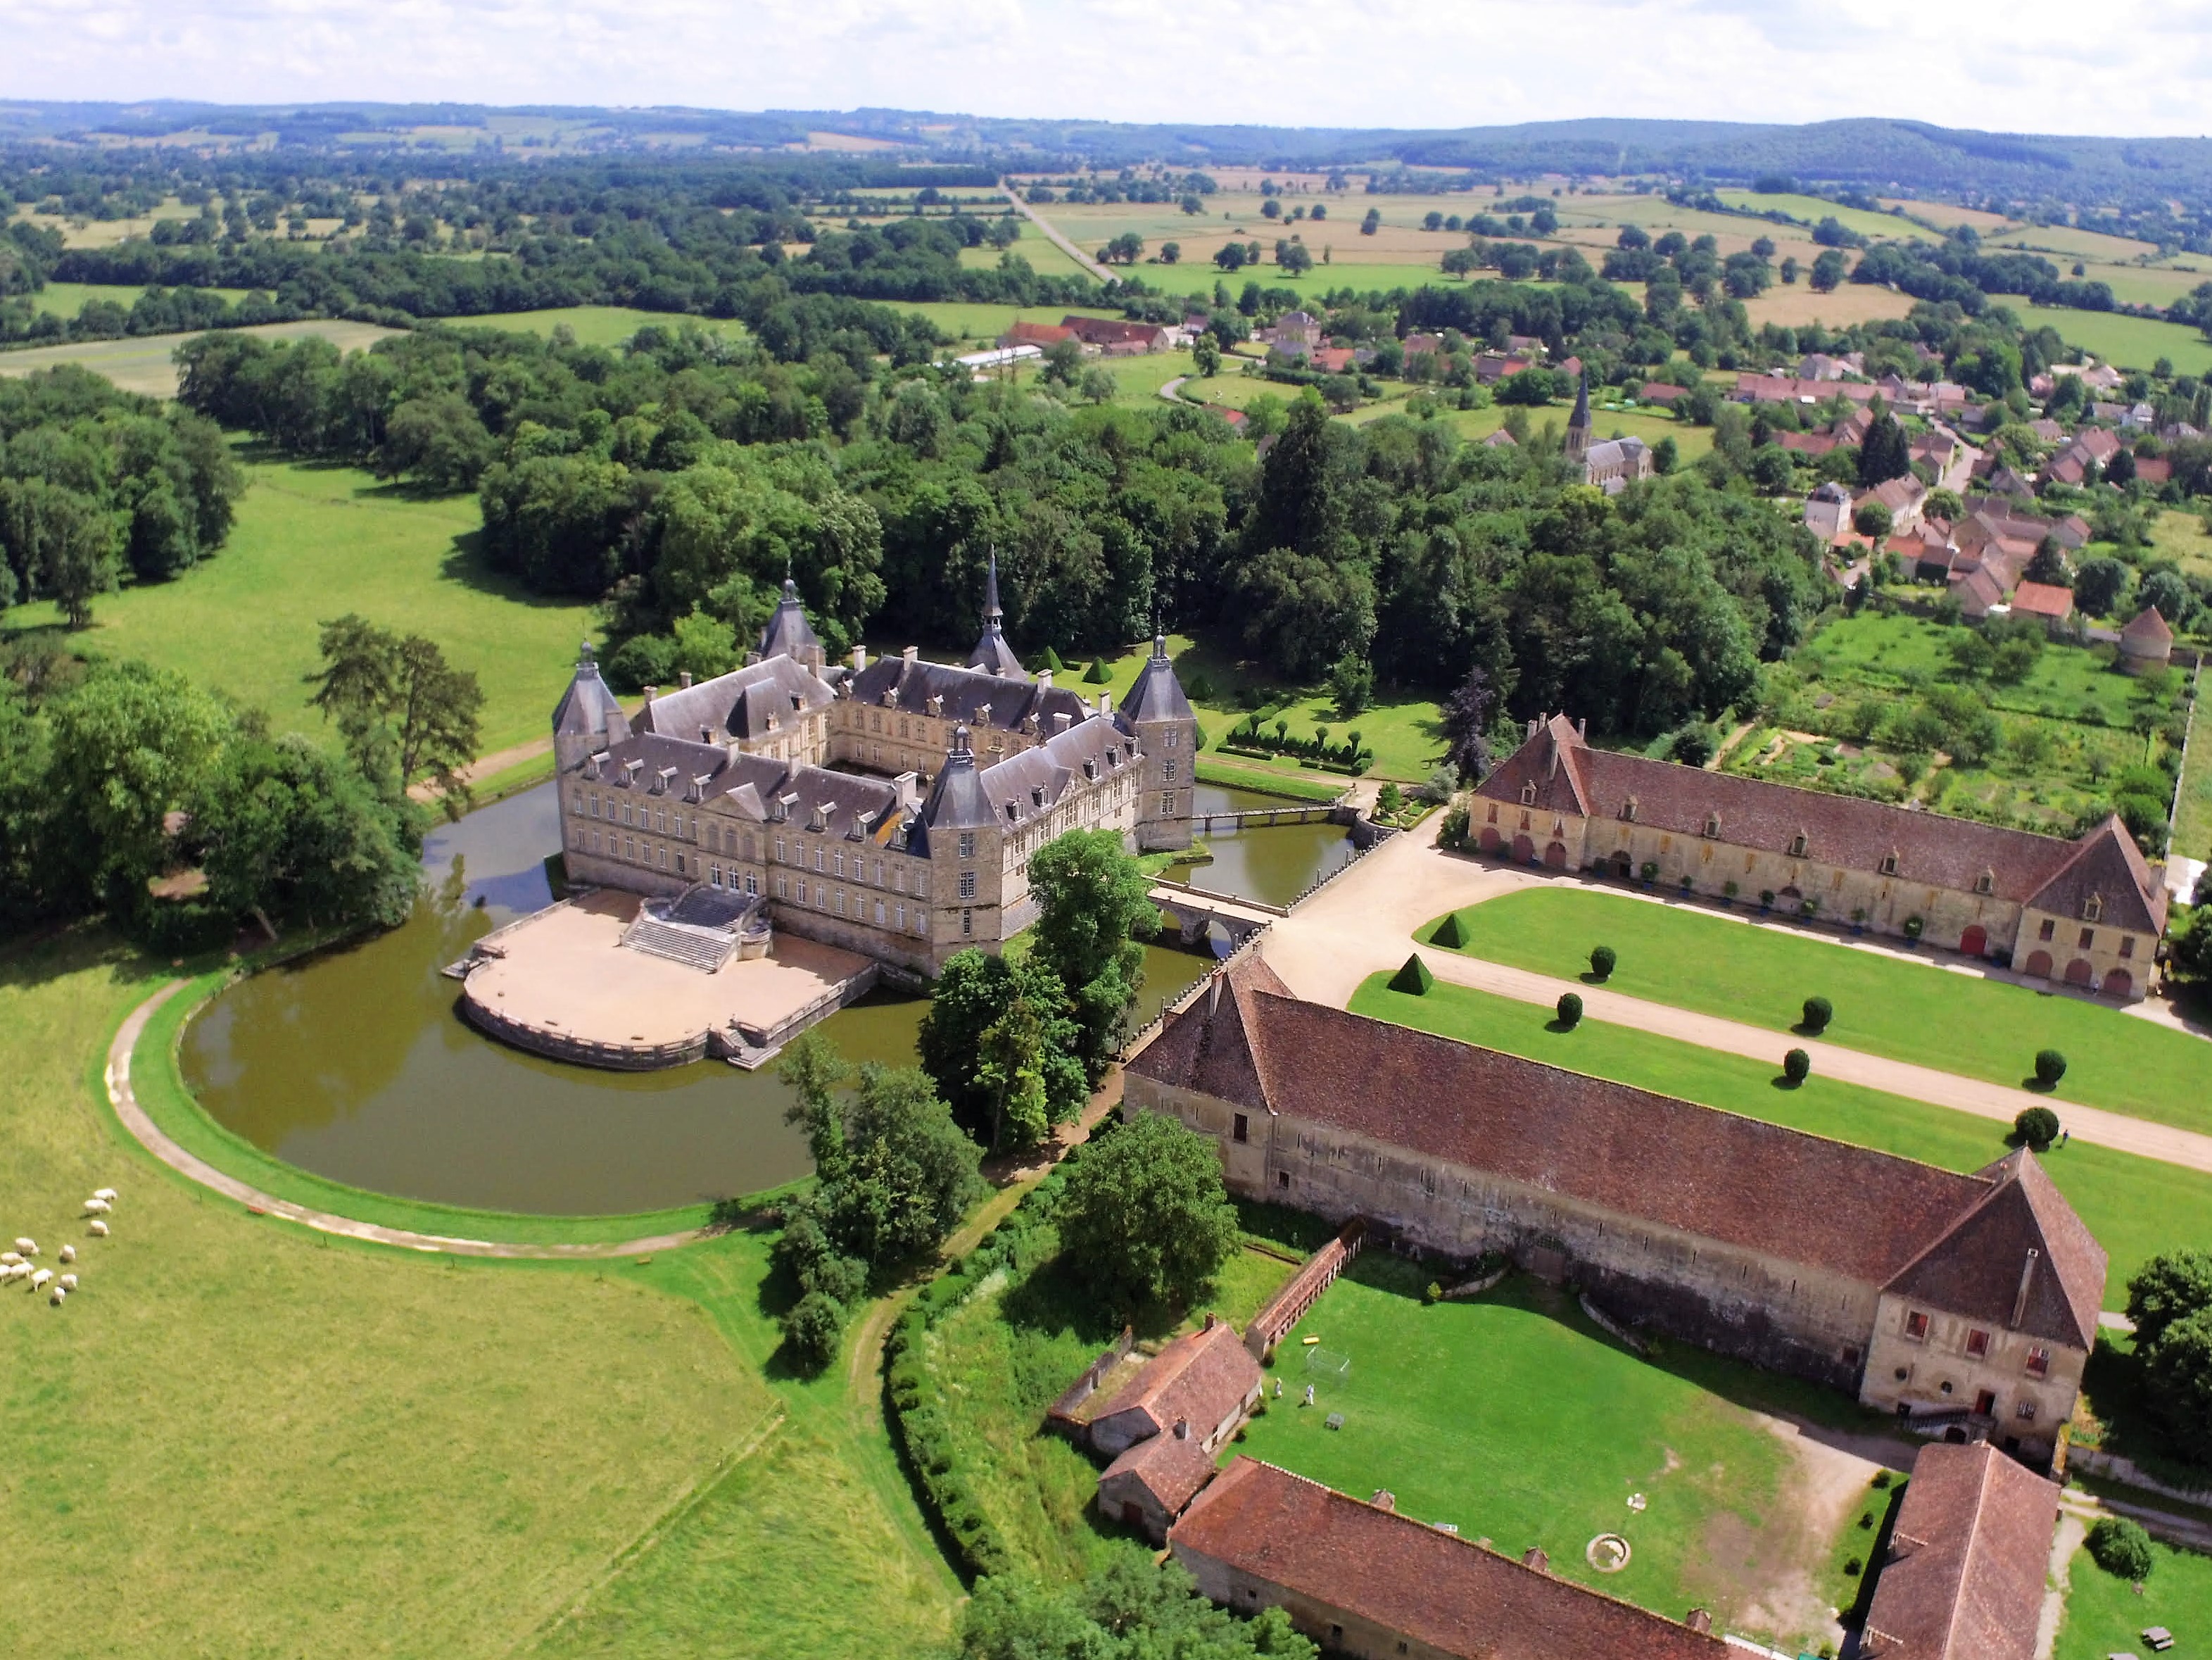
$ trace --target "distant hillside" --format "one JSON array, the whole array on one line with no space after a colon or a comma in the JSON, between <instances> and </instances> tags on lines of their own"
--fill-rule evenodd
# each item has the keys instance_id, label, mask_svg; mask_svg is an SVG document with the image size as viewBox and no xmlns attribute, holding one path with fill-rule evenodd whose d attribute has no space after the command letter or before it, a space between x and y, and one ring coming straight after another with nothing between
<instances>
[{"instance_id":1,"label":"distant hillside","mask_svg":"<svg viewBox=\"0 0 2212 1660\"><path fill-rule=\"evenodd\" d=\"M2198 138L2086 137L1953 130L1913 122L1863 118L1801 125L1600 119L1444 130L1306 128L1000 119L897 110L729 112L680 108L610 110L558 106L404 105L223 106L162 100L137 104L0 103L0 139L184 141L368 150L403 147L514 153L627 150L673 142L747 149L835 147L839 137L893 146L914 157L1035 167L1124 166L1156 159L1185 165L1439 168L1481 173L1661 173L1722 185L1772 175L1881 192L2116 205L2212 204L2212 141Z\"/></svg>"}]
</instances>

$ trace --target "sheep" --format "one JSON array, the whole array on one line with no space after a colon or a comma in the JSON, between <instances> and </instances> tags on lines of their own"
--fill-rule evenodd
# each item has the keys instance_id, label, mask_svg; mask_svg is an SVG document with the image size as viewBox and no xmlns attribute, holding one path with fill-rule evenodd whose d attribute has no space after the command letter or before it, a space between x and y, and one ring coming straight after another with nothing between
<instances>
[{"instance_id":1,"label":"sheep","mask_svg":"<svg viewBox=\"0 0 2212 1660\"><path fill-rule=\"evenodd\" d=\"M64 1274L59 1276L58 1284L62 1289L73 1292L78 1289L78 1277L74 1274Z\"/></svg>"},{"instance_id":2,"label":"sheep","mask_svg":"<svg viewBox=\"0 0 2212 1660\"><path fill-rule=\"evenodd\" d=\"M50 1302L52 1306L58 1307L63 1304L70 1293L64 1288L56 1285L50 1296Z\"/></svg>"},{"instance_id":3,"label":"sheep","mask_svg":"<svg viewBox=\"0 0 2212 1660\"><path fill-rule=\"evenodd\" d=\"M65 1244L59 1250L59 1260L65 1264L76 1262L76 1253L74 1245Z\"/></svg>"},{"instance_id":4,"label":"sheep","mask_svg":"<svg viewBox=\"0 0 2212 1660\"><path fill-rule=\"evenodd\" d=\"M88 1230L94 1237L106 1237L109 1233L108 1224L103 1220L95 1219L89 1223Z\"/></svg>"},{"instance_id":5,"label":"sheep","mask_svg":"<svg viewBox=\"0 0 2212 1660\"><path fill-rule=\"evenodd\" d=\"M111 1188L103 1188L94 1191L94 1197L112 1203L118 1197L116 1190Z\"/></svg>"},{"instance_id":6,"label":"sheep","mask_svg":"<svg viewBox=\"0 0 2212 1660\"><path fill-rule=\"evenodd\" d=\"M35 1240L27 1237L17 1237L14 1242L15 1250L25 1256L33 1256L39 1254L39 1249Z\"/></svg>"},{"instance_id":7,"label":"sheep","mask_svg":"<svg viewBox=\"0 0 2212 1660\"><path fill-rule=\"evenodd\" d=\"M107 1213L111 1208L109 1201L94 1197L88 1199L84 1203L85 1213L95 1214Z\"/></svg>"},{"instance_id":8,"label":"sheep","mask_svg":"<svg viewBox=\"0 0 2212 1660\"><path fill-rule=\"evenodd\" d=\"M33 1275L31 1280L31 1288L34 1292L43 1289L55 1277L52 1270L40 1269Z\"/></svg>"},{"instance_id":9,"label":"sheep","mask_svg":"<svg viewBox=\"0 0 2212 1660\"><path fill-rule=\"evenodd\" d=\"M0 1251L0 1266L12 1266L22 1261L21 1254L14 1250Z\"/></svg>"},{"instance_id":10,"label":"sheep","mask_svg":"<svg viewBox=\"0 0 2212 1660\"><path fill-rule=\"evenodd\" d=\"M31 1272L29 1265L19 1262L15 1264L0 1265L0 1284L11 1283L17 1279L27 1279Z\"/></svg>"}]
</instances>

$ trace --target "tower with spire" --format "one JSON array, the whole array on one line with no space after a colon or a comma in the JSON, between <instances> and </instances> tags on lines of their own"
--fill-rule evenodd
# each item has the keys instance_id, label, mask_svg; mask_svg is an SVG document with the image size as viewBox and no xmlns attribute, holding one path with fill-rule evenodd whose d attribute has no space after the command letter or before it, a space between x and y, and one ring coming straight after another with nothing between
<instances>
[{"instance_id":1,"label":"tower with spire","mask_svg":"<svg viewBox=\"0 0 2212 1660\"><path fill-rule=\"evenodd\" d=\"M824 648L808 622L798 588L787 570L780 602L760 637L756 656L763 661L781 655L788 655L817 676L823 672L826 660Z\"/></svg>"},{"instance_id":2,"label":"tower with spire","mask_svg":"<svg viewBox=\"0 0 2212 1660\"><path fill-rule=\"evenodd\" d=\"M632 727L599 673L592 643L587 640L582 643L574 677L554 712L552 725L556 767L563 774L582 766L591 755L632 735Z\"/></svg>"},{"instance_id":3,"label":"tower with spire","mask_svg":"<svg viewBox=\"0 0 2212 1660\"><path fill-rule=\"evenodd\" d=\"M983 611L983 630L973 651L969 655L964 666L1013 679L1025 679L1029 678L1002 633L1003 612L1000 604L994 549L989 556Z\"/></svg>"},{"instance_id":4,"label":"tower with spire","mask_svg":"<svg viewBox=\"0 0 2212 1660\"><path fill-rule=\"evenodd\" d=\"M1592 425L1586 373L1579 380L1576 403L1566 429L1565 452L1568 460L1578 465L1586 462L1589 447Z\"/></svg>"},{"instance_id":5,"label":"tower with spire","mask_svg":"<svg viewBox=\"0 0 2212 1660\"><path fill-rule=\"evenodd\" d=\"M1169 658L1164 631L1157 631L1152 654L1119 708L1122 723L1136 735L1142 751L1141 798L1138 803L1134 834L1139 851L1180 849L1191 846L1194 832L1192 815L1197 736L1195 715Z\"/></svg>"}]
</instances>

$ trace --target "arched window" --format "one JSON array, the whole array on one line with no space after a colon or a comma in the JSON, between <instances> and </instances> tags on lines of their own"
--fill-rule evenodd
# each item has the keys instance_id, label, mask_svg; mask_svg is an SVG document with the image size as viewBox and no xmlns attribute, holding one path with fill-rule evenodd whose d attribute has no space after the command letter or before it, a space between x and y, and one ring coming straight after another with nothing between
<instances>
[{"instance_id":1,"label":"arched window","mask_svg":"<svg viewBox=\"0 0 2212 1660\"><path fill-rule=\"evenodd\" d=\"M1806 854L1808 844L1807 834L1801 831L1793 837L1790 846L1790 854L1793 857L1802 857Z\"/></svg>"}]
</instances>

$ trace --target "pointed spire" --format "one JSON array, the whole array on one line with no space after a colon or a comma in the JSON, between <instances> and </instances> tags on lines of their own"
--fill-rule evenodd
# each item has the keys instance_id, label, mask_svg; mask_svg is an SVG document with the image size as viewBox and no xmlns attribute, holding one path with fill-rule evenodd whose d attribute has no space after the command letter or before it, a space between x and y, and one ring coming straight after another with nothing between
<instances>
[{"instance_id":1,"label":"pointed spire","mask_svg":"<svg viewBox=\"0 0 2212 1660\"><path fill-rule=\"evenodd\" d=\"M1000 627L1003 616L999 597L995 548L989 554L983 614L987 629L996 630Z\"/></svg>"},{"instance_id":2,"label":"pointed spire","mask_svg":"<svg viewBox=\"0 0 2212 1660\"><path fill-rule=\"evenodd\" d=\"M596 678L598 674L594 648L591 642L586 638L581 642L576 672L580 676Z\"/></svg>"},{"instance_id":3,"label":"pointed spire","mask_svg":"<svg viewBox=\"0 0 2212 1660\"><path fill-rule=\"evenodd\" d=\"M1586 371L1579 379L1576 404L1569 424L1571 429L1577 428L1586 429L1591 425L1591 421Z\"/></svg>"}]
</instances>

